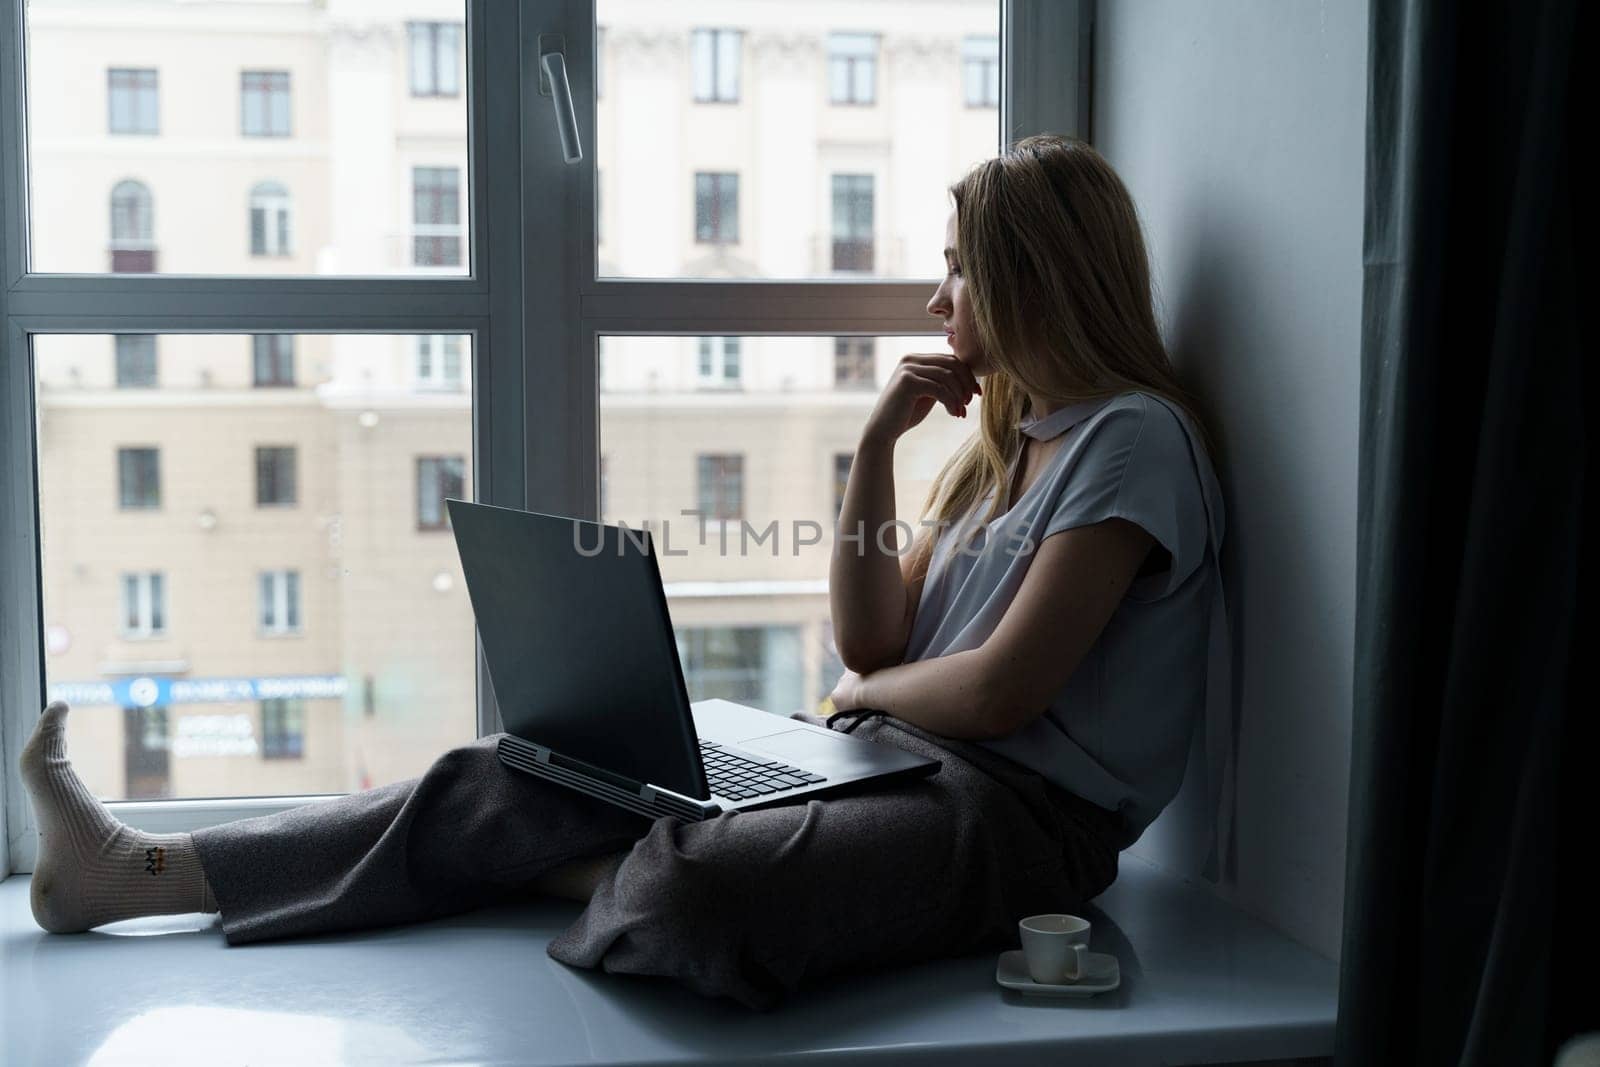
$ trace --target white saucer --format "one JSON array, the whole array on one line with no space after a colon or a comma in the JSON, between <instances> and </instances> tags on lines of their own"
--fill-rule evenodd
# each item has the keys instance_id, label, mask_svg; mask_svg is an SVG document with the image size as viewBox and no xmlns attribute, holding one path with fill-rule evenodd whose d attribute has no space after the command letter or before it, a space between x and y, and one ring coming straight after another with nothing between
<instances>
[{"instance_id":1,"label":"white saucer","mask_svg":"<svg viewBox=\"0 0 1600 1067\"><path fill-rule=\"evenodd\" d=\"M1090 952L1086 956L1088 966L1082 979L1055 984L1037 983L1030 977L1023 950L1017 949L1001 952L997 965L996 980L1000 985L1026 994L1056 997L1086 997L1116 989L1120 984L1120 968L1117 958L1110 954Z\"/></svg>"}]
</instances>

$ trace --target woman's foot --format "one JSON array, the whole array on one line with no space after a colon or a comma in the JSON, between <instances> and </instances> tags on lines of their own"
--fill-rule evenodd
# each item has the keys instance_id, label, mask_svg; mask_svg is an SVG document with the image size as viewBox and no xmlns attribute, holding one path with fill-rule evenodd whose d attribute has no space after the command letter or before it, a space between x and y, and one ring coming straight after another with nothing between
<instances>
[{"instance_id":1,"label":"woman's foot","mask_svg":"<svg viewBox=\"0 0 1600 1067\"><path fill-rule=\"evenodd\" d=\"M87 788L72 768L65 751L66 703L56 701L45 709L18 762L22 780L32 799L41 838L31 882L31 901L34 918L43 929L55 933L79 932L101 924L132 917L218 910L206 883L190 834L148 834L119 822Z\"/></svg>"}]
</instances>

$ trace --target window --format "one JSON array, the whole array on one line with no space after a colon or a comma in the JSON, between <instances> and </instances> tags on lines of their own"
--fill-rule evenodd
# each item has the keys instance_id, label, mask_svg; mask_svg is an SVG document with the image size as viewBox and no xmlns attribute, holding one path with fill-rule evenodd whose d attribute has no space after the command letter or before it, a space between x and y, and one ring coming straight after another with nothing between
<instances>
[{"instance_id":1,"label":"window","mask_svg":"<svg viewBox=\"0 0 1600 1067\"><path fill-rule=\"evenodd\" d=\"M837 337L834 344L834 384L840 388L873 388L876 384L876 337Z\"/></svg>"},{"instance_id":2,"label":"window","mask_svg":"<svg viewBox=\"0 0 1600 1067\"><path fill-rule=\"evenodd\" d=\"M460 91L461 25L453 23L433 22L410 22L408 26L410 65L410 92L413 97L456 97Z\"/></svg>"},{"instance_id":3,"label":"window","mask_svg":"<svg viewBox=\"0 0 1600 1067\"><path fill-rule=\"evenodd\" d=\"M870 105L875 103L875 89L878 43L878 35L869 33L831 33L828 40L830 102L837 105Z\"/></svg>"},{"instance_id":4,"label":"window","mask_svg":"<svg viewBox=\"0 0 1600 1067\"><path fill-rule=\"evenodd\" d=\"M445 503L448 498L465 499L464 478L464 458L459 456L428 456L417 459L417 529L422 530L444 530L449 528L448 512Z\"/></svg>"},{"instance_id":5,"label":"window","mask_svg":"<svg viewBox=\"0 0 1600 1067\"><path fill-rule=\"evenodd\" d=\"M872 175L836 174L832 178L832 270L872 272L874 264L874 179Z\"/></svg>"},{"instance_id":6,"label":"window","mask_svg":"<svg viewBox=\"0 0 1600 1067\"><path fill-rule=\"evenodd\" d=\"M260 334L252 336L253 374L252 380L255 387L292 387L294 383L294 336L290 334Z\"/></svg>"},{"instance_id":7,"label":"window","mask_svg":"<svg viewBox=\"0 0 1600 1067\"><path fill-rule=\"evenodd\" d=\"M108 94L109 132L113 134L129 134L152 135L158 133L158 76L156 70L144 68L110 68L108 72Z\"/></svg>"},{"instance_id":8,"label":"window","mask_svg":"<svg viewBox=\"0 0 1600 1067\"><path fill-rule=\"evenodd\" d=\"M842 506L853 461L853 453L835 453L833 459L833 514L836 521L842 510Z\"/></svg>"},{"instance_id":9,"label":"window","mask_svg":"<svg viewBox=\"0 0 1600 1067\"><path fill-rule=\"evenodd\" d=\"M701 386L720 387L736 386L740 383L741 367L741 341L739 337L700 337L698 344L697 377Z\"/></svg>"},{"instance_id":10,"label":"window","mask_svg":"<svg viewBox=\"0 0 1600 1067\"><path fill-rule=\"evenodd\" d=\"M114 336L115 380L117 388L151 388L157 386L156 342L153 334L123 334Z\"/></svg>"},{"instance_id":11,"label":"window","mask_svg":"<svg viewBox=\"0 0 1600 1067\"><path fill-rule=\"evenodd\" d=\"M291 132L290 111L290 74L285 71L244 71L241 75L241 134L252 137L289 137Z\"/></svg>"},{"instance_id":12,"label":"window","mask_svg":"<svg viewBox=\"0 0 1600 1067\"><path fill-rule=\"evenodd\" d=\"M764 625L733 626L724 625L675 629L675 639L690 701L714 698L727 699L780 714L790 714L804 705L801 645L799 627Z\"/></svg>"},{"instance_id":13,"label":"window","mask_svg":"<svg viewBox=\"0 0 1600 1067\"><path fill-rule=\"evenodd\" d=\"M120 631L123 636L135 638L162 636L166 629L165 580L161 572L138 572L122 574L121 590L122 602Z\"/></svg>"},{"instance_id":14,"label":"window","mask_svg":"<svg viewBox=\"0 0 1600 1067\"><path fill-rule=\"evenodd\" d=\"M150 798L171 796L170 761L171 751L169 713L165 706L123 707L123 729L125 792L128 798Z\"/></svg>"},{"instance_id":15,"label":"window","mask_svg":"<svg viewBox=\"0 0 1600 1067\"><path fill-rule=\"evenodd\" d=\"M301 632L301 584L299 570L287 569L263 571L259 576L259 607L258 616L262 635L297 634Z\"/></svg>"},{"instance_id":16,"label":"window","mask_svg":"<svg viewBox=\"0 0 1600 1067\"><path fill-rule=\"evenodd\" d=\"M262 758L267 759L299 759L304 756L305 710L303 701L283 698L270 698L260 701L261 716Z\"/></svg>"},{"instance_id":17,"label":"window","mask_svg":"<svg viewBox=\"0 0 1600 1067\"><path fill-rule=\"evenodd\" d=\"M158 449L151 447L130 447L117 449L119 486L119 507L124 510L135 509L158 508L161 502Z\"/></svg>"},{"instance_id":18,"label":"window","mask_svg":"<svg viewBox=\"0 0 1600 1067\"><path fill-rule=\"evenodd\" d=\"M416 380L419 388L453 391L461 389L463 385L462 366L462 335L421 335L416 338Z\"/></svg>"},{"instance_id":19,"label":"window","mask_svg":"<svg viewBox=\"0 0 1600 1067\"><path fill-rule=\"evenodd\" d=\"M695 174L695 211L696 241L702 243L733 243L738 241L738 175L734 173L717 173L701 172Z\"/></svg>"},{"instance_id":20,"label":"window","mask_svg":"<svg viewBox=\"0 0 1600 1067\"><path fill-rule=\"evenodd\" d=\"M998 107L1000 86L999 75L999 42L996 36L969 36L963 39L962 56L962 74L965 102L968 107Z\"/></svg>"},{"instance_id":21,"label":"window","mask_svg":"<svg viewBox=\"0 0 1600 1067\"><path fill-rule=\"evenodd\" d=\"M740 55L742 40L740 31L729 29L695 29L691 39L691 58L693 85L693 99L697 102L737 102L739 98Z\"/></svg>"},{"instance_id":22,"label":"window","mask_svg":"<svg viewBox=\"0 0 1600 1067\"><path fill-rule=\"evenodd\" d=\"M459 266L461 262L461 246L459 200L459 169L451 167L415 167L413 171L413 262L419 266Z\"/></svg>"},{"instance_id":23,"label":"window","mask_svg":"<svg viewBox=\"0 0 1600 1067\"><path fill-rule=\"evenodd\" d=\"M143 183L133 180L123 180L112 189L111 204L111 271L121 273L145 273L155 271L155 249L153 237L153 205L150 191Z\"/></svg>"},{"instance_id":24,"label":"window","mask_svg":"<svg viewBox=\"0 0 1600 1067\"><path fill-rule=\"evenodd\" d=\"M292 446L258 446L255 450L256 488L256 506L271 506L292 505L297 502L296 469L296 449Z\"/></svg>"},{"instance_id":25,"label":"window","mask_svg":"<svg viewBox=\"0 0 1600 1067\"><path fill-rule=\"evenodd\" d=\"M677 630L675 634L686 687L691 701L721 698L748 704L755 704L760 696L763 670L763 643L761 627L696 627Z\"/></svg>"},{"instance_id":26,"label":"window","mask_svg":"<svg viewBox=\"0 0 1600 1067\"><path fill-rule=\"evenodd\" d=\"M697 457L697 484L698 508L705 521L728 520L740 520L743 516L743 459L742 455L702 454Z\"/></svg>"},{"instance_id":27,"label":"window","mask_svg":"<svg viewBox=\"0 0 1600 1067\"><path fill-rule=\"evenodd\" d=\"M290 227L290 202L287 188L276 182L261 182L252 187L249 196L249 218L250 250L251 256L285 256L291 254Z\"/></svg>"}]
</instances>

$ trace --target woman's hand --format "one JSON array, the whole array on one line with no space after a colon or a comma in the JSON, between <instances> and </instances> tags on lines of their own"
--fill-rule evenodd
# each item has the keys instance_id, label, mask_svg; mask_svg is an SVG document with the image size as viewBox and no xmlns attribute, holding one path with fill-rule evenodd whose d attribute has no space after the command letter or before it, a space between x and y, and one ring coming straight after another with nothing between
<instances>
[{"instance_id":1,"label":"woman's hand","mask_svg":"<svg viewBox=\"0 0 1600 1067\"><path fill-rule=\"evenodd\" d=\"M829 697L837 713L853 710L863 706L860 694L862 676L855 672L847 669L842 676Z\"/></svg>"},{"instance_id":2,"label":"woman's hand","mask_svg":"<svg viewBox=\"0 0 1600 1067\"><path fill-rule=\"evenodd\" d=\"M909 353L901 358L866 422L862 438L891 443L924 419L936 403L943 403L952 416L965 417L967 405L974 394L981 395L981 388L970 368L952 353Z\"/></svg>"}]
</instances>

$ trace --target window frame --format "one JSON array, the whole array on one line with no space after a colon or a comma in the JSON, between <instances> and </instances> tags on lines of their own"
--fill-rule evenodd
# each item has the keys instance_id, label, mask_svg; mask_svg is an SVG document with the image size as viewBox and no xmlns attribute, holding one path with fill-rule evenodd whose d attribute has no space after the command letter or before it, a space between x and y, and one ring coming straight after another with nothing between
<instances>
[{"instance_id":1,"label":"window frame","mask_svg":"<svg viewBox=\"0 0 1600 1067\"><path fill-rule=\"evenodd\" d=\"M239 137L253 139L289 139L294 137L293 92L294 81L291 70L246 68L240 70L240 116ZM282 79L284 122L281 130L276 126L275 102L279 75ZM252 115L251 105L253 96L263 111L260 115ZM252 79L269 79L273 79L263 88L252 85ZM259 119L261 128L252 131L251 118Z\"/></svg>"},{"instance_id":2,"label":"window frame","mask_svg":"<svg viewBox=\"0 0 1600 1067\"><path fill-rule=\"evenodd\" d=\"M256 635L262 638L300 637L305 631L304 581L298 568L268 568L257 571ZM267 621L266 609L269 602L273 611L271 622Z\"/></svg>"},{"instance_id":3,"label":"window frame","mask_svg":"<svg viewBox=\"0 0 1600 1067\"><path fill-rule=\"evenodd\" d=\"M320 278L126 274L73 275L27 270L26 87L21 0L0 2L0 316L0 428L7 457L0 465L0 528L6 532L0 578L0 623L13 629L0 654L0 748L13 755L29 737L44 694L44 650L34 449L32 336L55 333L464 333L472 336L473 443L471 485L476 499L501 505L594 518L599 496L598 405L569 400L598 396L597 355L600 335L933 335L924 306L938 280L936 263L923 279L675 280L599 279L595 257L594 0L468 0L464 46L468 116L464 274ZM1010 140L1041 129L1088 133L1090 0L999 0L1002 73L1000 128ZM174 832L277 811L328 797L305 796L113 802L116 817L153 832ZM562 33L585 164L566 167L547 98L537 96L539 34ZM0 850L0 873L31 870L37 838L29 805L9 759L0 760L6 848ZM478 734L501 728L480 654ZM497 219L495 244L489 242L487 218Z\"/></svg>"}]
</instances>

